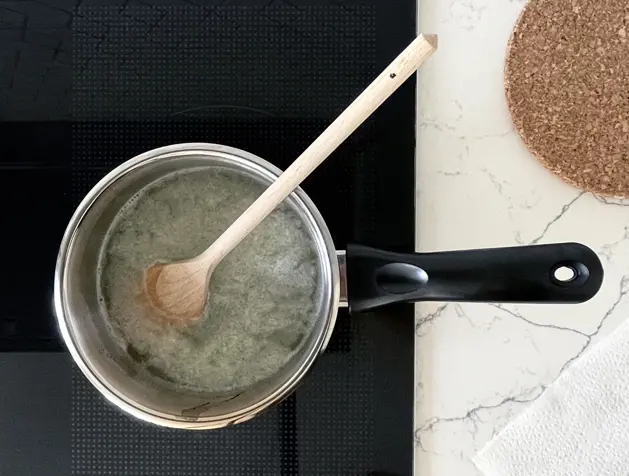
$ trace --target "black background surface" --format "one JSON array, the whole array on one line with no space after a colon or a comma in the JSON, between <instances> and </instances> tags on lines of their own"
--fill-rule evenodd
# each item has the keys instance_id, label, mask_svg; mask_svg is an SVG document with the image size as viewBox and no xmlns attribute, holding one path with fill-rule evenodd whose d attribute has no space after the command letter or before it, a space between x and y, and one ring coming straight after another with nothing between
<instances>
[{"instance_id":1,"label":"black background surface","mask_svg":"<svg viewBox=\"0 0 629 476\"><path fill-rule=\"evenodd\" d=\"M0 240L4 254L0 289L0 475L152 475L361 475L379 471L400 475L412 474L413 362L413 307L401 306L351 318L341 310L330 346L295 395L260 417L229 429L205 432L184 432L160 429L131 420L106 403L75 368L59 340L51 307L52 278L57 249L65 226L75 206L94 183L115 165L150 148L177 142L214 142L240 147L285 168L415 35L415 2L410 0L358 2L214 1L154 0L150 1L94 0L0 1L0 196L3 222ZM414 249L414 80L404 86L303 185L324 216L339 248L350 240L403 252Z\"/></svg>"}]
</instances>

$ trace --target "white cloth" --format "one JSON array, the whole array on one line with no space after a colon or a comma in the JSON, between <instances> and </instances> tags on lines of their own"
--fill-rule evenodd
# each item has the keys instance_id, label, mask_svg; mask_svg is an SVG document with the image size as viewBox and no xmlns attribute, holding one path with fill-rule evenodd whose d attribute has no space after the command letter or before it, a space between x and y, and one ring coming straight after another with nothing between
<instances>
[{"instance_id":1,"label":"white cloth","mask_svg":"<svg viewBox=\"0 0 629 476\"><path fill-rule=\"evenodd\" d=\"M487 476L629 476L629 319L610 335L595 346L563 372L544 394L482 449L474 459L477 466Z\"/></svg>"}]
</instances>

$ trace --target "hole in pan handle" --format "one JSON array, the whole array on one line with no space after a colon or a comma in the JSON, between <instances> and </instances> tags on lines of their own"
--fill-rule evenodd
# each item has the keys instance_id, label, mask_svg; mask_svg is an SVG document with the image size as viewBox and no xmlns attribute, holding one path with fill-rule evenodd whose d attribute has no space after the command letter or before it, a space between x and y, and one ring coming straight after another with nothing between
<instances>
[{"instance_id":1,"label":"hole in pan handle","mask_svg":"<svg viewBox=\"0 0 629 476\"><path fill-rule=\"evenodd\" d=\"M396 253L354 244L348 245L346 258L348 297L350 312L367 311L390 303L428 301L538 303L581 303L593 297L601 287L604 273L600 260L589 247L576 243L557 243L553 244L427 253Z\"/></svg>"}]
</instances>

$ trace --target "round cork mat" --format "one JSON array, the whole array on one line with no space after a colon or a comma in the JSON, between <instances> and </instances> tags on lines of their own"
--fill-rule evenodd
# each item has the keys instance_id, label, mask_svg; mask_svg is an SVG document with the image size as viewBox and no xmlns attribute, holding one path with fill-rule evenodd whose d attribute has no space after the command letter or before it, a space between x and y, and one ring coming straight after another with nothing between
<instances>
[{"instance_id":1,"label":"round cork mat","mask_svg":"<svg viewBox=\"0 0 629 476\"><path fill-rule=\"evenodd\" d=\"M571 184L585 190L612 197L629 198L629 0L529 0L516 25L508 46L505 73L505 84L507 101L514 124L529 150L550 170Z\"/></svg>"}]
</instances>

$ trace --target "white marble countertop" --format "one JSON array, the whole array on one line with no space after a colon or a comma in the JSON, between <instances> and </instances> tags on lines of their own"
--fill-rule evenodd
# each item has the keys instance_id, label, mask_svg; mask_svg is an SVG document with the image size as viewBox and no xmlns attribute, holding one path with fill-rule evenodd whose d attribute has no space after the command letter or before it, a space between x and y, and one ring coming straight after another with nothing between
<instances>
[{"instance_id":1,"label":"white marble countertop","mask_svg":"<svg viewBox=\"0 0 629 476\"><path fill-rule=\"evenodd\" d=\"M480 476L471 459L478 450L543 391L570 362L629 317L629 202L606 200L564 184L528 153L511 124L504 97L503 80L504 53L511 30L525 2L513 0L421 0L419 6L419 31L439 34L439 49L420 72L417 163L417 247L423 251L502 246L561 241L579 241L598 251L607 273L601 290L595 298L582 305L509 305L425 303L417 306L416 344L415 476Z\"/></svg>"}]
</instances>

